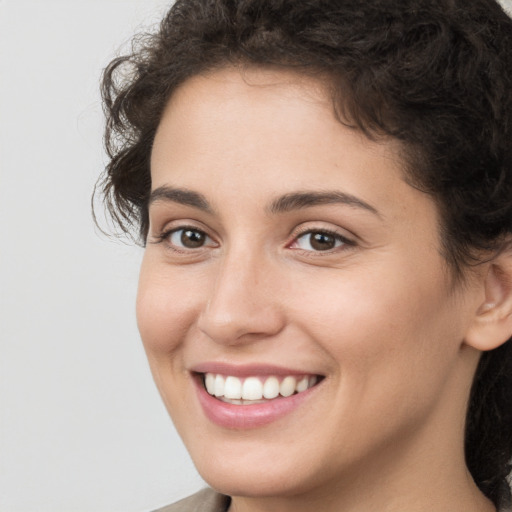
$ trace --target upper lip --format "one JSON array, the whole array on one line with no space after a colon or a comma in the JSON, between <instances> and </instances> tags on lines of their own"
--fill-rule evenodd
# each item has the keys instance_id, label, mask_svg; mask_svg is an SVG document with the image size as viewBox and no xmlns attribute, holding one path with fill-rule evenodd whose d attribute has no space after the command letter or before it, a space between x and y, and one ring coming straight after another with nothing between
<instances>
[{"instance_id":1,"label":"upper lip","mask_svg":"<svg viewBox=\"0 0 512 512\"><path fill-rule=\"evenodd\" d=\"M260 363L235 365L222 362L206 362L191 366L190 371L194 373L209 373L240 377L241 378L253 376L277 376L300 375L321 375L317 372L303 369L282 367L270 364L262 364Z\"/></svg>"}]
</instances>

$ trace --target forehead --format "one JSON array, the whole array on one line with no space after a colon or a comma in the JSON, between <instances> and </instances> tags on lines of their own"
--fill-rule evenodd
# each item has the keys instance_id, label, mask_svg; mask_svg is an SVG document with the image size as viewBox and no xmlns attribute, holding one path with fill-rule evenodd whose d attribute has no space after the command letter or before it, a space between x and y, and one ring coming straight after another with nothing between
<instances>
[{"instance_id":1,"label":"forehead","mask_svg":"<svg viewBox=\"0 0 512 512\"><path fill-rule=\"evenodd\" d=\"M262 136L261 130L276 140L281 139L289 132L289 123L293 122L297 127L303 127L304 132L311 130L318 117L312 115L313 110L322 109L322 122L335 122L333 110L329 106L328 96L321 83L295 74L255 68L243 69L226 68L210 73L193 77L181 85L172 95L166 107L157 135L155 143L156 149L161 131L178 138L186 134L187 138L198 139L202 137L211 140L212 131L216 133L216 144L224 140L226 144L240 142L238 135L243 134L253 140L258 136ZM269 125L268 118L273 118L273 123ZM222 126L230 129L218 131Z\"/></svg>"},{"instance_id":2,"label":"forehead","mask_svg":"<svg viewBox=\"0 0 512 512\"><path fill-rule=\"evenodd\" d=\"M197 165L207 165L201 160L210 158L208 165L210 173L217 163L224 165L227 161L233 170L242 156L246 167L250 158L252 169L260 171L272 161L276 165L286 160L288 164L314 169L316 178L321 180L323 168L340 164L333 161L333 148L338 149L336 157L342 160L350 159L350 146L361 148L370 160L376 157L388 160L401 173L403 169L399 142L390 139L370 140L359 131L343 126L335 113L333 102L327 86L319 80L288 71L253 68L243 69L225 68L208 74L192 77L176 90L166 106L154 143L151 162L153 179L157 178L161 168L189 166L194 160Z\"/></svg>"},{"instance_id":3,"label":"forehead","mask_svg":"<svg viewBox=\"0 0 512 512\"><path fill-rule=\"evenodd\" d=\"M169 99L167 108L175 108L177 104L185 102L190 106L190 99L198 106L209 107L216 105L224 107L229 104L233 108L240 106L247 110L248 103L260 106L266 104L286 106L282 99L303 101L321 104L328 108L330 104L330 96L326 81L314 78L289 70L278 68L274 69L247 65L238 67L225 67L193 76L177 87Z\"/></svg>"}]
</instances>

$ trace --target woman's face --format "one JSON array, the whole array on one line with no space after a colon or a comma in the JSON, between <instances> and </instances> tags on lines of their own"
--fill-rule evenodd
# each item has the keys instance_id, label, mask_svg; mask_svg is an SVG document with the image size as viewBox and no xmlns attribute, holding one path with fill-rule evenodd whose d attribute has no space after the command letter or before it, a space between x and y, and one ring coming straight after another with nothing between
<instances>
[{"instance_id":1,"label":"woman's face","mask_svg":"<svg viewBox=\"0 0 512 512\"><path fill-rule=\"evenodd\" d=\"M227 69L189 80L174 94L163 115L154 144L151 165L153 195L149 206L150 228L141 272L137 308L139 327L156 384L182 438L205 481L227 494L252 496L293 495L332 488L345 474L352 478L375 471L383 479L395 474L409 460L435 461L437 452L461 451L465 402L473 368L465 354L464 335L482 298L474 286L454 289L440 250L437 210L431 198L405 183L396 145L389 141L373 142L335 120L331 103L317 82L281 71L247 70L242 78L238 71Z\"/></svg>"}]
</instances>

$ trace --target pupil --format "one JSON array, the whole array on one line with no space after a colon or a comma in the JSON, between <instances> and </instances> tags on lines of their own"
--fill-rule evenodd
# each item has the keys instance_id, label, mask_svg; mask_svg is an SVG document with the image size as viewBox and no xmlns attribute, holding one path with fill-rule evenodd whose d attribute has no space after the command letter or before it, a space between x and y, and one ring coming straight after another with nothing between
<instances>
[{"instance_id":1,"label":"pupil","mask_svg":"<svg viewBox=\"0 0 512 512\"><path fill-rule=\"evenodd\" d=\"M201 247L204 243L205 238L204 234L198 231L188 230L183 230L181 237L181 241L184 246L188 248L194 248Z\"/></svg>"},{"instance_id":2,"label":"pupil","mask_svg":"<svg viewBox=\"0 0 512 512\"><path fill-rule=\"evenodd\" d=\"M322 233L313 233L310 239L310 243L313 248L317 250L322 251L328 250L334 248L335 244L335 240L333 236L328 234Z\"/></svg>"}]
</instances>

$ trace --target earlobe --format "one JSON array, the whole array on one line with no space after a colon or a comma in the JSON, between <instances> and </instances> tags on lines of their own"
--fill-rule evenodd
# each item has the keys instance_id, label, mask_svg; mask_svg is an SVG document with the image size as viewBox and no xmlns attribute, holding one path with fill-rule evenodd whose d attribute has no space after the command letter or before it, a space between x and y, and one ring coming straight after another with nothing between
<instances>
[{"instance_id":1,"label":"earlobe","mask_svg":"<svg viewBox=\"0 0 512 512\"><path fill-rule=\"evenodd\" d=\"M465 338L465 344L481 351L487 351L495 349L512 337L512 251L508 250L501 253L489 263L483 284L484 288L484 299L476 311L475 316Z\"/></svg>"}]
</instances>

